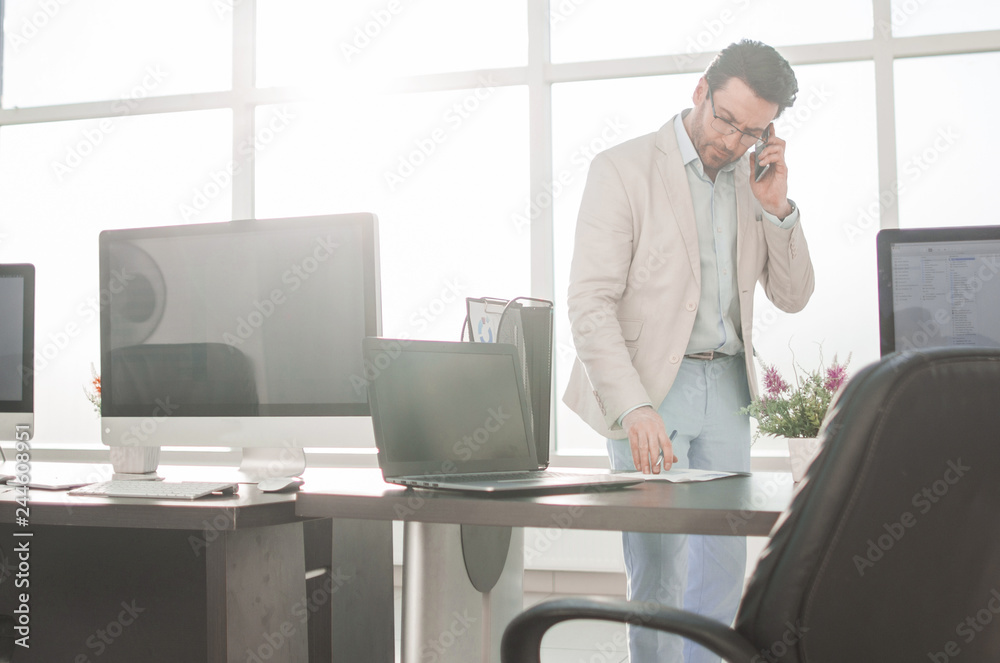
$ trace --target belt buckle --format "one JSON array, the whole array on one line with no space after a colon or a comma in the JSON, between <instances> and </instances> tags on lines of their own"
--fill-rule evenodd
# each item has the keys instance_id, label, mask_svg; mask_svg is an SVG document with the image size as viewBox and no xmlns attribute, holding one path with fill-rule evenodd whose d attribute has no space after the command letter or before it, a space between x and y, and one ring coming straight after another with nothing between
<instances>
[{"instance_id":1,"label":"belt buckle","mask_svg":"<svg viewBox=\"0 0 1000 663\"><path fill-rule=\"evenodd\" d=\"M690 354L684 356L694 359L710 361L714 359L715 355L715 351L713 350Z\"/></svg>"}]
</instances>

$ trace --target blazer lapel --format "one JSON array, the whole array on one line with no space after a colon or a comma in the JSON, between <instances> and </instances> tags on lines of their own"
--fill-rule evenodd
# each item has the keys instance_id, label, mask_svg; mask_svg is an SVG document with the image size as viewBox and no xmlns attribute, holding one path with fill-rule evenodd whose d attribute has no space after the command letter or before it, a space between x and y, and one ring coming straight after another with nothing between
<instances>
[{"instance_id":1,"label":"blazer lapel","mask_svg":"<svg viewBox=\"0 0 1000 663\"><path fill-rule=\"evenodd\" d=\"M656 160L656 165L673 212L672 216L677 225L685 247L696 282L700 288L700 252L698 242L697 229L688 181L674 129L675 116L659 130L656 140L656 146L659 151Z\"/></svg>"}]
</instances>

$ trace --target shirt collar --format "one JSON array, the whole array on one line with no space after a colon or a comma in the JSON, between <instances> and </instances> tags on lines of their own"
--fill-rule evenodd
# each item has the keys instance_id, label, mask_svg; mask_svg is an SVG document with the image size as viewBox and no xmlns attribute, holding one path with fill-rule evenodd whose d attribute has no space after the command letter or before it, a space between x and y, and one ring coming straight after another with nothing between
<instances>
[{"instance_id":1,"label":"shirt collar","mask_svg":"<svg viewBox=\"0 0 1000 663\"><path fill-rule=\"evenodd\" d=\"M675 117L674 128L683 163L686 166L695 161L695 167L700 174L704 176L704 167L683 123L683 119L692 109L686 109ZM733 170L737 162L733 162L723 167L720 172L728 172Z\"/></svg>"}]
</instances>

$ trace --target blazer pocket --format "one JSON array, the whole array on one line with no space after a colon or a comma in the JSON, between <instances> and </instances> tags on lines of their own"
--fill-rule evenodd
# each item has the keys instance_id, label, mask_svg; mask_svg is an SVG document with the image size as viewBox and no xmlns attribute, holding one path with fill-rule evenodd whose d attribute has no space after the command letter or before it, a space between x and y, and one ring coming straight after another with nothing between
<instances>
[{"instance_id":1,"label":"blazer pocket","mask_svg":"<svg viewBox=\"0 0 1000 663\"><path fill-rule=\"evenodd\" d=\"M622 330L624 340L627 342L633 342L638 340L643 323L641 320L625 319L619 319L619 323Z\"/></svg>"},{"instance_id":2,"label":"blazer pocket","mask_svg":"<svg viewBox=\"0 0 1000 663\"><path fill-rule=\"evenodd\" d=\"M640 335L643 324L641 320L619 319L619 323L622 330L623 337L630 356L630 360L634 360L638 349L636 343Z\"/></svg>"}]
</instances>

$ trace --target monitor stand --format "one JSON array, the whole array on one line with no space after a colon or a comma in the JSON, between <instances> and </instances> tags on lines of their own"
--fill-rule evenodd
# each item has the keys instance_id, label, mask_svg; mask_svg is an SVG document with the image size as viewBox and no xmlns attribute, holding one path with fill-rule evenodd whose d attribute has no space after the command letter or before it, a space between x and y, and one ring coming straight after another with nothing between
<instances>
[{"instance_id":1,"label":"monitor stand","mask_svg":"<svg viewBox=\"0 0 1000 663\"><path fill-rule=\"evenodd\" d=\"M299 477L306 469L306 460L304 449L292 447L243 447L242 452L242 461L237 473L239 482L244 483L256 483L266 479L285 477Z\"/></svg>"}]
</instances>

